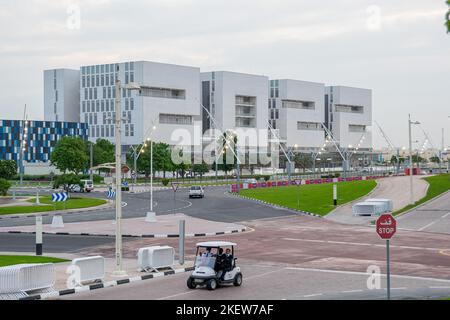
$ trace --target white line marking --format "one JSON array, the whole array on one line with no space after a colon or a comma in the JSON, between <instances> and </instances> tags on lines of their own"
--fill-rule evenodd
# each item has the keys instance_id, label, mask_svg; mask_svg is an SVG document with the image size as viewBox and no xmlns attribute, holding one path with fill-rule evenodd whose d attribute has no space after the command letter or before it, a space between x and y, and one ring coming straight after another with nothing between
<instances>
[{"instance_id":1,"label":"white line marking","mask_svg":"<svg viewBox=\"0 0 450 320\"><path fill-rule=\"evenodd\" d=\"M450 286L431 286L428 288L433 289L450 289Z\"/></svg>"},{"instance_id":2,"label":"white line marking","mask_svg":"<svg viewBox=\"0 0 450 320\"><path fill-rule=\"evenodd\" d=\"M391 290L405 290L408 288L404 287L399 287L401 288L391 288Z\"/></svg>"},{"instance_id":3,"label":"white line marking","mask_svg":"<svg viewBox=\"0 0 450 320\"><path fill-rule=\"evenodd\" d=\"M306 295L302 296L305 298L314 297L321 296L324 294L320 293L318 294L314 294Z\"/></svg>"},{"instance_id":4,"label":"white line marking","mask_svg":"<svg viewBox=\"0 0 450 320\"><path fill-rule=\"evenodd\" d=\"M282 271L284 268L282 269L274 270L272 271L257 275L250 277L243 278L246 280L244 281L246 281L261 277L265 276L269 274ZM157 300L163 300L172 298L180 296L189 294L197 292L194 290L192 291L184 292L156 299Z\"/></svg>"},{"instance_id":5,"label":"white line marking","mask_svg":"<svg viewBox=\"0 0 450 320\"><path fill-rule=\"evenodd\" d=\"M358 290L354 290L342 291L342 293L356 293L363 292L365 291L360 289Z\"/></svg>"},{"instance_id":6,"label":"white line marking","mask_svg":"<svg viewBox=\"0 0 450 320\"><path fill-rule=\"evenodd\" d=\"M330 273L343 274L356 275L369 276L369 274L364 272L347 271L337 270L317 269L311 268L289 267L288 267L284 270L293 270L304 271L317 272ZM446 279L442 279L432 278L414 276L398 275L392 275L391 273L391 277L399 278L404 279L420 280L433 281L441 282L450 283L450 280ZM386 274L381 274L381 276L386 276Z\"/></svg>"},{"instance_id":7,"label":"white line marking","mask_svg":"<svg viewBox=\"0 0 450 320\"><path fill-rule=\"evenodd\" d=\"M363 246L367 246L380 247L384 248L385 246L384 244L380 244L360 243L348 242L340 241L318 240L307 239L285 238L281 240L294 241L312 242L317 243L338 244L346 245ZM438 251L447 250L449 249L435 248L417 247L407 246L403 246L391 245L391 248L411 249L414 250L421 250Z\"/></svg>"}]
</instances>

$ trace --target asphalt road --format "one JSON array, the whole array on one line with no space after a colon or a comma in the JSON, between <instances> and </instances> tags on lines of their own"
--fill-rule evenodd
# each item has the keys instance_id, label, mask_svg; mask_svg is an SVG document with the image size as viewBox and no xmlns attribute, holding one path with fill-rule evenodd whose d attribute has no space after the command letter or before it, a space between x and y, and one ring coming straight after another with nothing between
<instances>
[{"instance_id":1,"label":"asphalt road","mask_svg":"<svg viewBox=\"0 0 450 320\"><path fill-rule=\"evenodd\" d=\"M426 232L450 234L450 192L448 192L439 198L434 200L427 204L398 218L399 227L403 229L421 231Z\"/></svg>"},{"instance_id":2,"label":"asphalt road","mask_svg":"<svg viewBox=\"0 0 450 320\"><path fill-rule=\"evenodd\" d=\"M370 275L362 272L343 272L339 271L290 267L247 264L241 264L244 282L241 287L228 286L219 288L213 292L203 288L192 290L187 288L186 281L190 273L181 274L128 284L122 286L91 291L60 298L74 300L81 299L112 300L127 299L140 300L245 300L265 300L272 299L276 300L329 299L386 299L386 279L383 274L380 278L380 287L369 290L367 283ZM449 295L450 289L450 281L435 279L395 276L391 276L391 299L421 299L445 297Z\"/></svg>"},{"instance_id":3,"label":"asphalt road","mask_svg":"<svg viewBox=\"0 0 450 320\"><path fill-rule=\"evenodd\" d=\"M284 216L290 215L294 212L287 210L282 210L268 207L249 200L242 199L232 196L227 193L228 187L207 187L205 190L205 198L201 199L189 199L188 194L188 189L179 189L174 200L174 193L170 190L163 190L154 192L154 210L157 215L162 215L174 213L183 213L195 217L213 221L228 222L236 222L248 220ZM123 193L123 202L127 203L123 210L123 218L130 218L145 217L150 207L150 192L137 194ZM101 210L86 212L66 213L62 215L65 223L87 221L110 220L114 219L115 215L115 208L108 208ZM24 215L19 217L11 218L0 216L0 227L11 226L31 225L35 224L35 218ZM94 197L105 198L104 193L94 193L87 195ZM50 215L42 220L44 224L50 224L52 219Z\"/></svg>"}]
</instances>

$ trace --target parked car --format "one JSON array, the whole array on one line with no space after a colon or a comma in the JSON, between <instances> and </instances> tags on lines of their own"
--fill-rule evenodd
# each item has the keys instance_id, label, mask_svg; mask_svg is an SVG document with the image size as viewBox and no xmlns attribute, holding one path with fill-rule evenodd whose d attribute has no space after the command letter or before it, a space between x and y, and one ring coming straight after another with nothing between
<instances>
[{"instance_id":1,"label":"parked car","mask_svg":"<svg viewBox=\"0 0 450 320\"><path fill-rule=\"evenodd\" d=\"M200 198L204 198L204 191L203 187L199 186L191 186L189 190L189 198L193 198L195 197Z\"/></svg>"},{"instance_id":2,"label":"parked car","mask_svg":"<svg viewBox=\"0 0 450 320\"><path fill-rule=\"evenodd\" d=\"M78 185L74 184L76 185L71 185L68 187L70 192L76 193L80 193L84 192L84 188L82 188Z\"/></svg>"},{"instance_id":3,"label":"parked car","mask_svg":"<svg viewBox=\"0 0 450 320\"><path fill-rule=\"evenodd\" d=\"M84 186L84 192L88 192L88 193L94 190L94 184L92 180L81 180L81 181Z\"/></svg>"}]
</instances>

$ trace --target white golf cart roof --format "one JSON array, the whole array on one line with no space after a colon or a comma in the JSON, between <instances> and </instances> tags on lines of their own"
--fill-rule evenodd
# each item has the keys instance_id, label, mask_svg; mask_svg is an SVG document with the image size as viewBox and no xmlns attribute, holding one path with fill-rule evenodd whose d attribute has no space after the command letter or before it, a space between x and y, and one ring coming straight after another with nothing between
<instances>
[{"instance_id":1,"label":"white golf cart roof","mask_svg":"<svg viewBox=\"0 0 450 320\"><path fill-rule=\"evenodd\" d=\"M234 246L238 245L236 243L221 241L211 241L209 242L201 242L196 244L197 247L209 247L214 248L221 247Z\"/></svg>"}]
</instances>

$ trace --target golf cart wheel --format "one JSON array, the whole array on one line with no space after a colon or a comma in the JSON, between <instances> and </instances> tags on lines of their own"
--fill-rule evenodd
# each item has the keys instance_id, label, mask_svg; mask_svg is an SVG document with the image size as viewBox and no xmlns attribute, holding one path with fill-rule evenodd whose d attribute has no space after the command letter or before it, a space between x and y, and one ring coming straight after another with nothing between
<instances>
[{"instance_id":1,"label":"golf cart wheel","mask_svg":"<svg viewBox=\"0 0 450 320\"><path fill-rule=\"evenodd\" d=\"M241 273L240 273L236 274L236 275L233 282L234 286L241 286L242 284L243 278Z\"/></svg>"},{"instance_id":2,"label":"golf cart wheel","mask_svg":"<svg viewBox=\"0 0 450 320\"><path fill-rule=\"evenodd\" d=\"M193 282L195 281L191 278L188 278L187 283L187 287L190 289L194 289L198 286Z\"/></svg>"},{"instance_id":3,"label":"golf cart wheel","mask_svg":"<svg viewBox=\"0 0 450 320\"><path fill-rule=\"evenodd\" d=\"M207 285L207 289L213 291L211 290L215 290L217 287L217 281L214 279L210 279L209 281L208 279Z\"/></svg>"}]
</instances>

